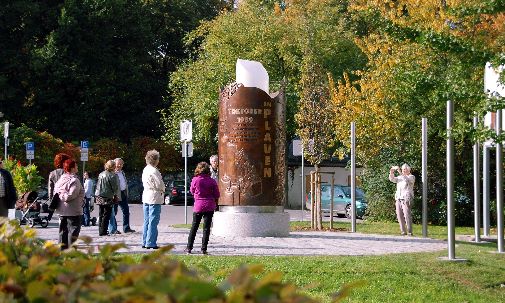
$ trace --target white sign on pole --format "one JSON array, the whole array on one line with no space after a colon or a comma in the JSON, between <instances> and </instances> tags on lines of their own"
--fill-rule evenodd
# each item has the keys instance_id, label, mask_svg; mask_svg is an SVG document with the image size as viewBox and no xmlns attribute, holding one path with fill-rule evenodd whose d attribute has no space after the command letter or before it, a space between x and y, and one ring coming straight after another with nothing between
<instances>
[{"instance_id":1,"label":"white sign on pole","mask_svg":"<svg viewBox=\"0 0 505 303\"><path fill-rule=\"evenodd\" d=\"M5 122L4 125L4 138L8 138L9 136L9 122Z\"/></svg>"},{"instance_id":2,"label":"white sign on pole","mask_svg":"<svg viewBox=\"0 0 505 303\"><path fill-rule=\"evenodd\" d=\"M35 145L34 142L26 142L26 159L29 160L33 160L34 158Z\"/></svg>"},{"instance_id":3,"label":"white sign on pole","mask_svg":"<svg viewBox=\"0 0 505 303\"><path fill-rule=\"evenodd\" d=\"M80 159L82 162L87 161L89 160L89 156L88 152L89 148L89 141L81 141L81 159Z\"/></svg>"},{"instance_id":4,"label":"white sign on pole","mask_svg":"<svg viewBox=\"0 0 505 303\"><path fill-rule=\"evenodd\" d=\"M301 156L302 154L302 141L298 139L294 139L296 140L293 140L293 156Z\"/></svg>"},{"instance_id":5,"label":"white sign on pole","mask_svg":"<svg viewBox=\"0 0 505 303\"><path fill-rule=\"evenodd\" d=\"M87 161L89 160L89 156L88 151L81 151L81 159L79 160L83 161Z\"/></svg>"},{"instance_id":6,"label":"white sign on pole","mask_svg":"<svg viewBox=\"0 0 505 303\"><path fill-rule=\"evenodd\" d=\"M183 120L180 125L180 140L183 141L189 142L192 141L192 121L188 120Z\"/></svg>"},{"instance_id":7,"label":"white sign on pole","mask_svg":"<svg viewBox=\"0 0 505 303\"><path fill-rule=\"evenodd\" d=\"M192 157L193 155L193 144L194 143L190 142L188 144L187 142L188 157ZM186 154L184 146L186 145L182 144L182 157L185 157L186 155Z\"/></svg>"}]
</instances>

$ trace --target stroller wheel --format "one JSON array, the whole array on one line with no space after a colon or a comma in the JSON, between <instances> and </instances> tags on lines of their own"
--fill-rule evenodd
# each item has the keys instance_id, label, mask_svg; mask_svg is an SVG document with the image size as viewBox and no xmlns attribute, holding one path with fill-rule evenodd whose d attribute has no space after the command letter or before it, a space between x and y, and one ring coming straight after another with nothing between
<instances>
[{"instance_id":1,"label":"stroller wheel","mask_svg":"<svg viewBox=\"0 0 505 303\"><path fill-rule=\"evenodd\" d=\"M31 219L28 219L28 224L32 229L35 225L35 220L33 218L29 218Z\"/></svg>"},{"instance_id":2,"label":"stroller wheel","mask_svg":"<svg viewBox=\"0 0 505 303\"><path fill-rule=\"evenodd\" d=\"M40 222L41 227L46 228L48 226L49 220L48 221L47 217L43 218L42 219L41 217Z\"/></svg>"}]
</instances>

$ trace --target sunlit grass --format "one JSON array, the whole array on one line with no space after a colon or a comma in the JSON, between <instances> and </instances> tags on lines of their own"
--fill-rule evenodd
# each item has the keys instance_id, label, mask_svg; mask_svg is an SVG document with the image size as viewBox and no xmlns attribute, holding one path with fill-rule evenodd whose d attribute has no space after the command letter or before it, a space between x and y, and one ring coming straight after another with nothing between
<instances>
[{"instance_id":1,"label":"sunlit grass","mask_svg":"<svg viewBox=\"0 0 505 303\"><path fill-rule=\"evenodd\" d=\"M342 285L359 281L363 281L365 285L355 288L345 302L505 302L505 254L496 254L497 248L496 243L476 243L456 241L456 256L468 260L462 263L443 261L438 257L447 257L447 251L423 253L394 254L378 256L295 256L275 257L269 256L259 257L201 256L197 255L187 256L173 256L196 269L204 276L208 276L217 283L221 283L235 267L245 264L263 264L265 272L278 271L282 273L285 280L303 288L305 292L323 302L330 302L331 294L339 290ZM371 222L365 221L357 225L357 232L390 235L399 235L398 223ZM428 237L442 239L447 239L447 226L428 226ZM456 235L473 235L474 231L473 227L456 227ZM291 222L291 230L305 230L310 222ZM334 222L334 228L341 230L351 230L350 222ZM415 236L422 236L422 225L414 225ZM324 226L329 228L329 223L325 222Z\"/></svg>"},{"instance_id":2,"label":"sunlit grass","mask_svg":"<svg viewBox=\"0 0 505 303\"><path fill-rule=\"evenodd\" d=\"M400 233L399 224L394 222L378 222L364 221L356 224L356 232L363 233L368 233L388 235L399 235ZM427 229L429 238L443 239L447 239L447 226L428 225ZM305 222L293 221L291 224L291 231L306 230L310 227L310 222L304 221ZM351 222L334 222L332 227L338 231L351 231ZM456 227L454 232L458 235L474 235L474 227ZM415 236L422 236L422 225L414 224L413 227L413 232ZM323 228L329 228L329 222L323 222ZM496 229L491 229L491 234L496 234Z\"/></svg>"}]
</instances>

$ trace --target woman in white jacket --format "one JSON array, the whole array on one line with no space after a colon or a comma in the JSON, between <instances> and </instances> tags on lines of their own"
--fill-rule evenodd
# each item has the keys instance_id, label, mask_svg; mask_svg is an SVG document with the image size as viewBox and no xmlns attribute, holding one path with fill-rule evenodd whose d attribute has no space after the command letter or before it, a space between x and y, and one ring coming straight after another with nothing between
<instances>
[{"instance_id":1,"label":"woman in white jacket","mask_svg":"<svg viewBox=\"0 0 505 303\"><path fill-rule=\"evenodd\" d=\"M405 163L402 165L401 170L398 166L390 168L389 179L390 181L397 184L396 189L395 195L396 207L396 212L400 227L401 233L403 235L407 234L411 236L413 235L412 230L412 226L411 205L414 195L413 189L415 181L415 177L411 174L409 165ZM395 170L397 170L399 174L398 176L395 176Z\"/></svg>"},{"instance_id":2,"label":"woman in white jacket","mask_svg":"<svg viewBox=\"0 0 505 303\"><path fill-rule=\"evenodd\" d=\"M158 231L157 227L160 221L161 203L162 205L164 200L165 186L161 174L157 168L160 156L159 152L155 150L151 150L147 152L145 159L147 164L143 171L142 177L143 187L144 188L142 196L144 218L143 229L142 247L149 249L157 249L159 248L157 244Z\"/></svg>"},{"instance_id":3,"label":"woman in white jacket","mask_svg":"<svg viewBox=\"0 0 505 303\"><path fill-rule=\"evenodd\" d=\"M60 215L59 230L59 241L62 250L67 249L72 243L76 241L79 236L83 212L84 196L84 190L80 181L77 177L78 167L76 162L72 159L68 159L63 162L63 175L59 178L54 187L54 194L58 193L61 201L56 211Z\"/></svg>"}]
</instances>

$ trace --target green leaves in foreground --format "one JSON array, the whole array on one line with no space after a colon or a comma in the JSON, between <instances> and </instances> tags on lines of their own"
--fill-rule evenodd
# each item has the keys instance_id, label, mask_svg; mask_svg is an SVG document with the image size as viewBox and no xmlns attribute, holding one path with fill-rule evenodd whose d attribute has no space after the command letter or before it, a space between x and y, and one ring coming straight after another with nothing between
<instances>
[{"instance_id":1,"label":"green leaves in foreground","mask_svg":"<svg viewBox=\"0 0 505 303\"><path fill-rule=\"evenodd\" d=\"M90 238L80 239L73 248L62 252L57 244L37 239L35 230L21 228L16 221L9 221L0 226L0 302L7 302L137 302L317 302L300 292L296 286L281 281L281 274L276 272L264 274L262 278L255 277L263 272L262 266L245 266L235 269L220 286L215 285L210 278L204 278L167 254L172 247L164 247L153 253L144 255L138 263L131 255L116 253L125 244L106 245L100 248L98 254L94 254ZM337 295L335 302L343 296Z\"/></svg>"}]
</instances>

